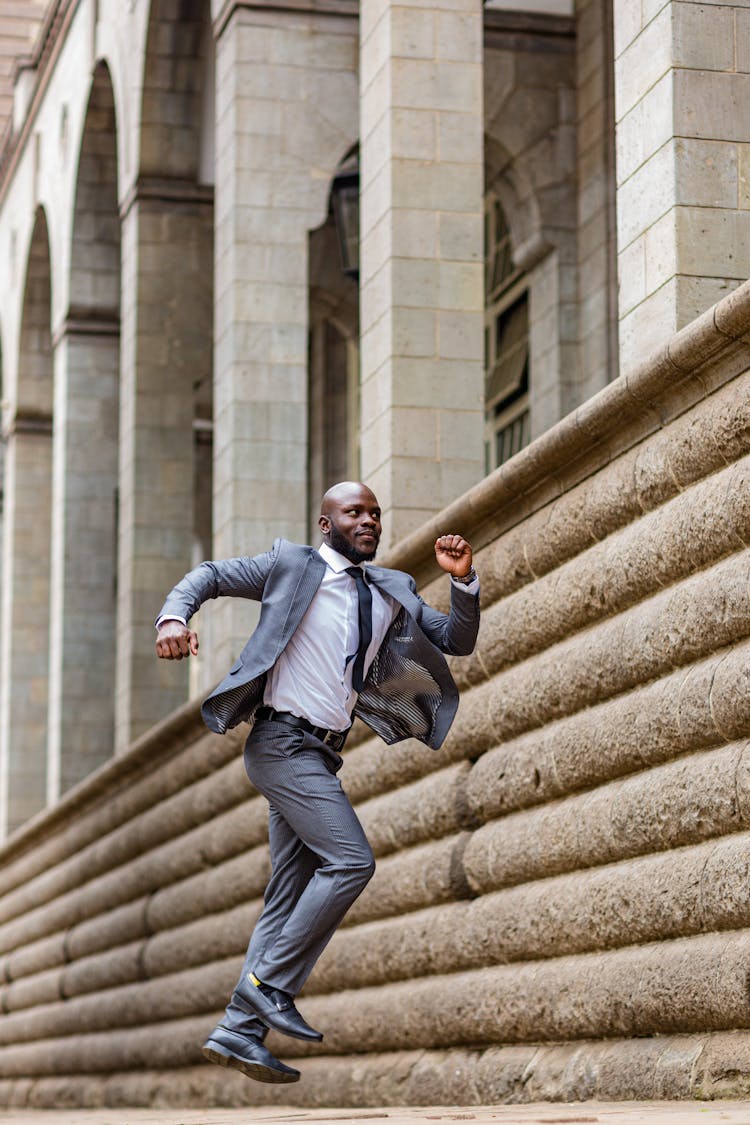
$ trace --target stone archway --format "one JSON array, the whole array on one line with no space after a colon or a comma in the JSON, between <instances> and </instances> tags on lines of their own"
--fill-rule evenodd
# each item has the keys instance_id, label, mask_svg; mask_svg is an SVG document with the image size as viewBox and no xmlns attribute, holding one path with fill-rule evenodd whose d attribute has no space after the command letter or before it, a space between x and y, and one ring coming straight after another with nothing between
<instances>
[{"instance_id":1,"label":"stone archway","mask_svg":"<svg viewBox=\"0 0 750 1125\"><path fill-rule=\"evenodd\" d=\"M108 66L101 61L95 69L89 96L78 163L70 263L70 303L65 321L55 340L55 470L53 490L52 583L54 607L50 657L50 718L48 748L48 798L52 801L108 758L113 750L114 640L116 629L116 546L118 441L120 278L120 230L117 196L117 127L112 84Z\"/></svg>"},{"instance_id":2,"label":"stone archway","mask_svg":"<svg viewBox=\"0 0 750 1125\"><path fill-rule=\"evenodd\" d=\"M153 0L149 15L139 142L140 159L136 181L121 205L123 257L122 302L120 474L115 741L118 750L188 699L188 692L201 690L193 661L178 669L155 663L152 622L166 592L193 563L196 550L210 548L211 486L205 487L206 466L211 464L213 307L213 173L210 151L213 115L212 40L209 0Z\"/></svg>"},{"instance_id":3,"label":"stone archway","mask_svg":"<svg viewBox=\"0 0 750 1125\"><path fill-rule=\"evenodd\" d=\"M199 182L203 170L201 159L206 129L212 131L213 121L203 111L209 78L213 75L213 49L209 0L182 0L178 6L171 0L152 0L149 16L143 84L140 142L139 174L141 178L152 177Z\"/></svg>"},{"instance_id":4,"label":"stone archway","mask_svg":"<svg viewBox=\"0 0 750 1125\"><path fill-rule=\"evenodd\" d=\"M510 233L514 265L521 269L527 269L552 249L545 227L536 187L522 161L515 160L502 141L492 134L485 134L485 193L495 192L506 216Z\"/></svg>"},{"instance_id":5,"label":"stone archway","mask_svg":"<svg viewBox=\"0 0 750 1125\"><path fill-rule=\"evenodd\" d=\"M52 468L53 364L51 332L51 273L47 217L41 206L36 213L27 262L21 325L17 391L5 434L7 442L6 476L8 501L5 514L2 571L2 649L0 667L0 835L13 830L46 805L46 750L48 722L49 632L50 610L50 552Z\"/></svg>"}]
</instances>

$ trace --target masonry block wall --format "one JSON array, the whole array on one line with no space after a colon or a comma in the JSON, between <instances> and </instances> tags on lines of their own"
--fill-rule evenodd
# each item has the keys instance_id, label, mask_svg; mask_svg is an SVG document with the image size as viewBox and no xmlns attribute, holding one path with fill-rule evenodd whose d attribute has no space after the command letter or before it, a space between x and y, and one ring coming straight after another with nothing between
<instances>
[{"instance_id":1,"label":"masonry block wall","mask_svg":"<svg viewBox=\"0 0 750 1125\"><path fill-rule=\"evenodd\" d=\"M360 296L361 318L362 474L375 490L383 507L385 535L395 541L481 477L483 406L482 326L483 304L483 13L479 0L450 0L434 9L408 0L388 0L360 9L361 156L362 160Z\"/></svg>"},{"instance_id":2,"label":"masonry block wall","mask_svg":"<svg viewBox=\"0 0 750 1125\"><path fill-rule=\"evenodd\" d=\"M234 8L217 45L216 202L216 283L213 549L216 558L263 551L277 535L304 541L307 521L308 235L325 220L331 176L357 136L357 22L344 12L317 19L314 13L289 11L271 21L261 7ZM255 613L247 604L231 612L220 606L211 663L214 680L242 648Z\"/></svg>"},{"instance_id":3,"label":"masonry block wall","mask_svg":"<svg viewBox=\"0 0 750 1125\"><path fill-rule=\"evenodd\" d=\"M341 1105L497 1102L563 1098L636 1098L741 1096L750 1066L750 1003L746 986L750 936L750 827L748 663L750 652L750 286L745 284L630 376L615 383L393 550L389 561L414 571L427 598L442 605L447 594L430 569L429 545L439 524L456 521L477 543L485 612L477 652L453 665L463 696L455 727L438 754L411 742L388 749L359 728L346 751L344 781L378 856L378 871L321 960L300 1002L304 1014L326 1034L321 1046L268 1039L274 1050L299 1060L304 1079L280 1092L201 1063L200 1047L236 977L268 874L265 806L242 775L242 731L223 738L204 733L194 704L176 713L15 835L0 854L0 1105L282 1103Z\"/></svg>"},{"instance_id":4,"label":"masonry block wall","mask_svg":"<svg viewBox=\"0 0 750 1125\"><path fill-rule=\"evenodd\" d=\"M665 331L677 331L750 274L750 200L747 189L747 121L750 110L750 12L742 2L702 4L681 0L635 4L627 0L614 0L615 106L617 129L617 194L621 361L624 371L662 338Z\"/></svg>"}]
</instances>

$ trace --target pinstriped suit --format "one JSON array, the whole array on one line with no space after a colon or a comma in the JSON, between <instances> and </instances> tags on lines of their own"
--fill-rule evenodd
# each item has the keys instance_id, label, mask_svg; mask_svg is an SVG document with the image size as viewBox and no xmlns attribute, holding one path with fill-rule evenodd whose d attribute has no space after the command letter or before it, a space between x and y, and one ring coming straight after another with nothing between
<instances>
[{"instance_id":1,"label":"pinstriped suit","mask_svg":"<svg viewBox=\"0 0 750 1125\"><path fill-rule=\"evenodd\" d=\"M479 622L478 599L460 593L453 596L450 617L430 608L417 594L413 578L402 572L368 564L367 579L402 606L368 674L354 712L389 744L411 737L437 748L446 736L458 705L458 694L442 653L464 656L473 650ZM285 647L308 608L326 569L319 551L278 538L270 552L254 557L202 563L173 588L159 616L191 617L205 600L222 596L236 596L262 601L260 622L230 672L203 704L202 713L208 727L220 734L244 721L249 721L262 698L266 674Z\"/></svg>"},{"instance_id":2,"label":"pinstriped suit","mask_svg":"<svg viewBox=\"0 0 750 1125\"><path fill-rule=\"evenodd\" d=\"M251 781L270 801L269 836L273 868L262 913L249 944L243 975L251 968L262 981L296 996L346 911L373 874L374 862L368 842L336 775L342 758L309 733L264 718L253 725L245 750L245 765ZM367 579L400 607L368 671L353 712L390 744L411 736L435 748L441 744L455 715L459 696L443 654L467 655L474 648L479 620L478 598L452 590L450 615L442 614L423 603L411 578L403 572L367 565ZM262 601L259 623L234 666L203 704L202 713L208 727L220 734L243 721L251 721L262 699L267 675L297 629L322 581L327 566L317 550L278 539L270 552L258 556L203 563L175 585L159 615L190 618L205 600L221 596L237 596ZM223 1026L260 1037L266 1033L259 1021L232 999Z\"/></svg>"}]
</instances>

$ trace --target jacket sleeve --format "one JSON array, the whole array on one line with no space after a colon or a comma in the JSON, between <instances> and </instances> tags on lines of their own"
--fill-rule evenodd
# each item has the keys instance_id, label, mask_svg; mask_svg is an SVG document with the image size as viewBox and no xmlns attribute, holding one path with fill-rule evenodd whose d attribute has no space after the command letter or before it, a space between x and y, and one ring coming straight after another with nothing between
<instances>
[{"instance_id":1,"label":"jacket sleeve","mask_svg":"<svg viewBox=\"0 0 750 1125\"><path fill-rule=\"evenodd\" d=\"M478 594L470 594L457 589L451 582L451 607L448 615L439 612L419 598L422 607L421 627L430 640L443 652L450 655L469 655L475 647L479 625L480 615Z\"/></svg>"},{"instance_id":2,"label":"jacket sleeve","mask_svg":"<svg viewBox=\"0 0 750 1125\"><path fill-rule=\"evenodd\" d=\"M261 600L266 581L278 556L279 546L278 540L269 552L253 557L240 557L214 561L205 561L185 575L171 590L156 619L171 616L182 617L188 622L206 600L223 596L241 597L253 600Z\"/></svg>"}]
</instances>

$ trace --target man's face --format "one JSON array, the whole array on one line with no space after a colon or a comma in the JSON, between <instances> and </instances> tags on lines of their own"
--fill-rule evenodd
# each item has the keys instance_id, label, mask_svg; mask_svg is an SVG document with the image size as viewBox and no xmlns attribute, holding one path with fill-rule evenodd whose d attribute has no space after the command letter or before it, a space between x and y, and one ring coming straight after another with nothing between
<instances>
[{"instance_id":1,"label":"man's face","mask_svg":"<svg viewBox=\"0 0 750 1125\"><path fill-rule=\"evenodd\" d=\"M381 534L381 512L376 497L367 488L351 489L345 495L330 502L328 512L321 516L320 525L326 540L332 548L354 563L374 559Z\"/></svg>"}]
</instances>

